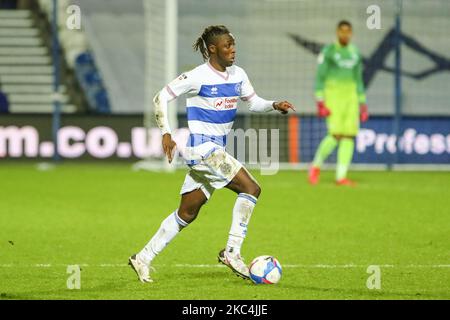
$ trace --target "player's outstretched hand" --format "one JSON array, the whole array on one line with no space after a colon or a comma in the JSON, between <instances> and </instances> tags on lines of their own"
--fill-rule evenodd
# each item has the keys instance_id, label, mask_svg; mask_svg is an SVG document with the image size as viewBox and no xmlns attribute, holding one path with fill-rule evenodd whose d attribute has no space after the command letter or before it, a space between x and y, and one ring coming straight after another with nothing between
<instances>
[{"instance_id":1,"label":"player's outstretched hand","mask_svg":"<svg viewBox=\"0 0 450 320\"><path fill-rule=\"evenodd\" d=\"M171 163L173 159L176 148L176 144L174 140L173 142L171 135L169 134L164 134L162 140L162 142L163 150L168 159L169 163Z\"/></svg>"},{"instance_id":2,"label":"player's outstretched hand","mask_svg":"<svg viewBox=\"0 0 450 320\"><path fill-rule=\"evenodd\" d=\"M331 113L331 112L326 106L324 102L325 101L317 101L317 113L319 118L324 118L328 117Z\"/></svg>"},{"instance_id":3,"label":"player's outstretched hand","mask_svg":"<svg viewBox=\"0 0 450 320\"><path fill-rule=\"evenodd\" d=\"M286 101L282 101L280 102L274 102L273 106L275 110L276 110L283 114L287 114L289 111L289 109L293 110L294 112L296 111L293 105L290 103Z\"/></svg>"}]
</instances>

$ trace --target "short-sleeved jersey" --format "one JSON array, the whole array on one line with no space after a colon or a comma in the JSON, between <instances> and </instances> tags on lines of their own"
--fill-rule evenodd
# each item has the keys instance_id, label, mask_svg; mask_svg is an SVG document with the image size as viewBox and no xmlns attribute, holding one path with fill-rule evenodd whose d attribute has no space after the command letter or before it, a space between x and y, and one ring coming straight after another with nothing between
<instances>
[{"instance_id":1,"label":"short-sleeved jersey","mask_svg":"<svg viewBox=\"0 0 450 320\"><path fill-rule=\"evenodd\" d=\"M226 138L232 127L236 116L238 99L247 100L254 96L255 92L244 70L237 66L228 67L225 72L220 72L215 69L207 62L188 72L184 73L167 85L166 90L175 98L186 93L186 106L188 125L190 133L186 148L185 157L188 164L197 164L196 158L201 157L205 157L218 147L225 147L226 143Z\"/></svg>"}]
</instances>

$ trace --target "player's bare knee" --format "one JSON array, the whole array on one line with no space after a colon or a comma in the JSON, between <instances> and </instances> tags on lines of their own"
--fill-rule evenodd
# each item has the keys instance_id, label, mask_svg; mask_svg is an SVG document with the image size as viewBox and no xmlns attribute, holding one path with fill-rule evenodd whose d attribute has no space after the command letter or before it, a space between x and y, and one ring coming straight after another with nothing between
<instances>
[{"instance_id":1,"label":"player's bare knee","mask_svg":"<svg viewBox=\"0 0 450 320\"><path fill-rule=\"evenodd\" d=\"M187 223L191 223L192 222L197 218L199 210L191 209L179 209L178 214L181 219Z\"/></svg>"},{"instance_id":2,"label":"player's bare knee","mask_svg":"<svg viewBox=\"0 0 450 320\"><path fill-rule=\"evenodd\" d=\"M262 191L260 186L256 183L252 183L252 184L248 186L246 191L245 193L249 194L257 198L260 196L261 192Z\"/></svg>"},{"instance_id":3,"label":"player's bare knee","mask_svg":"<svg viewBox=\"0 0 450 320\"><path fill-rule=\"evenodd\" d=\"M257 198L259 197L262 191L261 187L257 184L256 185L255 192L254 196Z\"/></svg>"}]
</instances>

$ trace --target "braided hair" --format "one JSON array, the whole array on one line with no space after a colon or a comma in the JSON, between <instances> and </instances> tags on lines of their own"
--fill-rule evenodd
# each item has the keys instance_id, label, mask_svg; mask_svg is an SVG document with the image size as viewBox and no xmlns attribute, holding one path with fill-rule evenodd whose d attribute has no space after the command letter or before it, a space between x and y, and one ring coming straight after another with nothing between
<instances>
[{"instance_id":1,"label":"braided hair","mask_svg":"<svg viewBox=\"0 0 450 320\"><path fill-rule=\"evenodd\" d=\"M208 26L203 32L201 36L197 39L193 45L194 50L196 51L200 51L204 60L207 60L209 57L209 53L208 46L213 43L215 37L218 36L226 34L230 34L228 28L222 25L211 25L213 26Z\"/></svg>"}]
</instances>

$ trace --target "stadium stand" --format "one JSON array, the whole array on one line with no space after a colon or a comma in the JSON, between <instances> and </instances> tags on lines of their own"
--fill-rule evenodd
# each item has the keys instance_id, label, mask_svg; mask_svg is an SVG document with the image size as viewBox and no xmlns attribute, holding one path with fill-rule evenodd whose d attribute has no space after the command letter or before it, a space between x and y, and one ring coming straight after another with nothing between
<instances>
[{"instance_id":1,"label":"stadium stand","mask_svg":"<svg viewBox=\"0 0 450 320\"><path fill-rule=\"evenodd\" d=\"M0 92L0 113L8 113L9 111L9 102L6 95L4 93Z\"/></svg>"},{"instance_id":2,"label":"stadium stand","mask_svg":"<svg viewBox=\"0 0 450 320\"><path fill-rule=\"evenodd\" d=\"M71 5L71 1L67 0L60 0L58 3L58 24L59 38L64 56L69 69L74 72L76 79L84 96L87 100L87 110L94 113L110 113L110 105L107 91L105 88L103 79L98 69L93 55L89 47L88 41L86 37L84 29L69 29L66 25L69 15L67 8ZM52 0L40 0L39 2L41 7L48 17L51 17L52 9Z\"/></svg>"},{"instance_id":3,"label":"stadium stand","mask_svg":"<svg viewBox=\"0 0 450 320\"><path fill-rule=\"evenodd\" d=\"M52 59L44 38L36 22L31 10L0 10L0 79L1 91L8 97L9 103L9 111L13 113L43 113L52 111L53 74ZM62 99L64 112L76 112L75 106L70 104L67 93L66 88L63 86Z\"/></svg>"},{"instance_id":4,"label":"stadium stand","mask_svg":"<svg viewBox=\"0 0 450 320\"><path fill-rule=\"evenodd\" d=\"M0 92L2 93L1 112L22 113L50 113L54 110L53 101L53 95L54 69L52 55L51 22L52 1L29 2L28 5L18 5L13 1L1 5L8 10L0 9ZM66 27L65 20L67 3L59 1L60 5L58 29L62 56L60 63L61 75L60 95L63 113L87 112L98 113L110 113L110 107L108 95L89 49L83 30L71 30ZM87 65L85 56L91 56ZM21 7L26 9L16 9Z\"/></svg>"},{"instance_id":5,"label":"stadium stand","mask_svg":"<svg viewBox=\"0 0 450 320\"><path fill-rule=\"evenodd\" d=\"M112 113L142 113L145 103L145 61L145 18L143 14L143 2L139 0L124 1L120 0L98 0L94 1L84 0L75 0L71 3L79 5L83 11L83 25L86 36L95 56L95 60L109 95Z\"/></svg>"}]
</instances>

